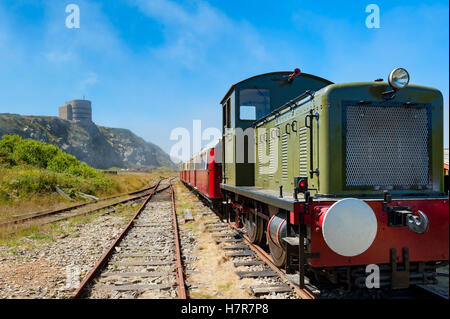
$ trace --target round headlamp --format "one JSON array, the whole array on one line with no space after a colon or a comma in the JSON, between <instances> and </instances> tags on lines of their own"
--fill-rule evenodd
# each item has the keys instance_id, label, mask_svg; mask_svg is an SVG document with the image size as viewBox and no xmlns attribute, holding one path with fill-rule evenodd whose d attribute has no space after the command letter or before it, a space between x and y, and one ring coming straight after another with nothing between
<instances>
[{"instance_id":1,"label":"round headlamp","mask_svg":"<svg viewBox=\"0 0 450 319\"><path fill-rule=\"evenodd\" d=\"M396 68L390 73L389 78L389 82L390 86L396 90L398 90L402 89L408 85L409 83L410 77L408 72L403 68Z\"/></svg>"}]
</instances>

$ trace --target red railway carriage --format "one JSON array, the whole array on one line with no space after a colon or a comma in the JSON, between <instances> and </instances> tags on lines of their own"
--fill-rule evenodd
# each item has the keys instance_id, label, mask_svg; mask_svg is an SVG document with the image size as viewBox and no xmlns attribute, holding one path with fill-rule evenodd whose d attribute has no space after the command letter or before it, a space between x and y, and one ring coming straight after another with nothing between
<instances>
[{"instance_id":1,"label":"red railway carriage","mask_svg":"<svg viewBox=\"0 0 450 319\"><path fill-rule=\"evenodd\" d=\"M221 155L221 141L217 140L207 146L199 153L194 156L189 160L180 165L180 178L184 184L191 188L209 202L215 206L220 204L222 197L220 186L222 180Z\"/></svg>"}]
</instances>

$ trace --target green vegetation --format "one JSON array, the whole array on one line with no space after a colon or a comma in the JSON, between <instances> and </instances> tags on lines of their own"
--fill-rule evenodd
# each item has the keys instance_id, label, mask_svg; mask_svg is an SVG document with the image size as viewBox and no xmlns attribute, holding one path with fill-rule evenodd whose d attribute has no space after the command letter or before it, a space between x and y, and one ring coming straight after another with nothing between
<instances>
[{"instance_id":1,"label":"green vegetation","mask_svg":"<svg viewBox=\"0 0 450 319\"><path fill-rule=\"evenodd\" d=\"M76 191L94 195L104 192L109 188L113 188L115 183L111 180L105 177L104 173L89 166L85 163L80 162L73 156L63 152L56 146L29 139L23 139L16 135L4 135L0 141L0 202L26 198L27 196L31 195L51 193L55 191L57 186L63 189L70 195L75 195Z\"/></svg>"}]
</instances>

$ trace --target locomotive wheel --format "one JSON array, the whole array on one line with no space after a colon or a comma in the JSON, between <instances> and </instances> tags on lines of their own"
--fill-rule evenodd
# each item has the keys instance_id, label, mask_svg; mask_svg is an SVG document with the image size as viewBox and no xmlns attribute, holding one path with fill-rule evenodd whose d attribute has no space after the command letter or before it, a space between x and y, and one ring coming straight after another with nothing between
<instances>
[{"instance_id":1,"label":"locomotive wheel","mask_svg":"<svg viewBox=\"0 0 450 319\"><path fill-rule=\"evenodd\" d=\"M269 239L268 238L269 246L270 254L271 254L274 264L278 267L283 267L285 264L286 257L286 253L285 249L281 248L276 245Z\"/></svg>"},{"instance_id":2,"label":"locomotive wheel","mask_svg":"<svg viewBox=\"0 0 450 319\"><path fill-rule=\"evenodd\" d=\"M247 230L247 234L251 242L255 244L259 244L261 241L263 236L264 230L263 225L263 221L262 219L257 217L256 214L251 213L247 213L246 216L245 221L245 225Z\"/></svg>"}]
</instances>

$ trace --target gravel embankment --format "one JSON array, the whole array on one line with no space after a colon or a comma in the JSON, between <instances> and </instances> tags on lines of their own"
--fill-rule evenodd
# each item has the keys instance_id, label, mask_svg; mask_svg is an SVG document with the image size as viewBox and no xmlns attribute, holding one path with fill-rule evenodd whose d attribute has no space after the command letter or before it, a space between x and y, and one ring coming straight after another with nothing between
<instances>
[{"instance_id":1,"label":"gravel embankment","mask_svg":"<svg viewBox=\"0 0 450 319\"><path fill-rule=\"evenodd\" d=\"M95 264L99 258L124 226L127 218L118 216L104 215L96 218L91 222L84 224L70 227L70 233L58 235L50 242L42 242L24 238L20 244L13 247L0 246L0 298L68 298L77 287L79 283ZM68 229L70 221L66 221L60 225L61 229ZM132 205L136 207L137 203Z\"/></svg>"}]
</instances>

